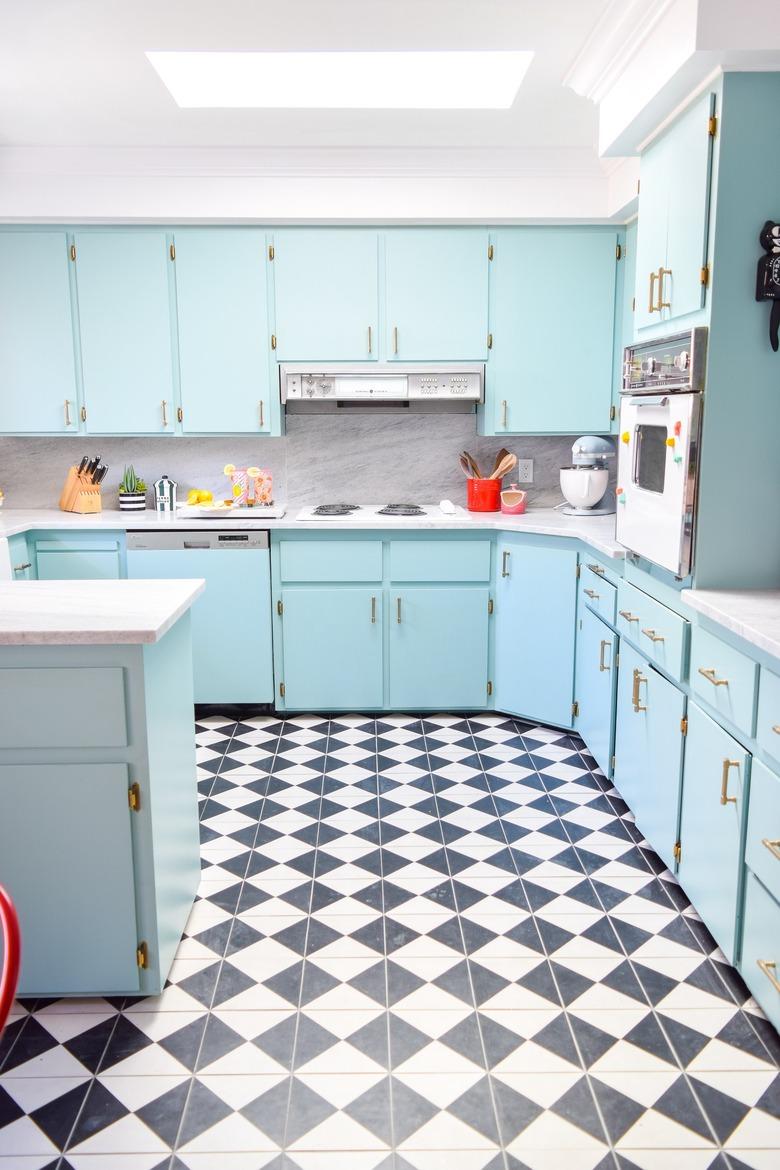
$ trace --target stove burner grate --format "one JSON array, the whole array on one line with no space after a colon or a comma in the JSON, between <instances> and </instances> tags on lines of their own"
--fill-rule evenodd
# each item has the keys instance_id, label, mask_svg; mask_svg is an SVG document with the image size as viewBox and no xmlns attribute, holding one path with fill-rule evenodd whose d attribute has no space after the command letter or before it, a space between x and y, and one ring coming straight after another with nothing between
<instances>
[{"instance_id":1,"label":"stove burner grate","mask_svg":"<svg viewBox=\"0 0 780 1170\"><path fill-rule=\"evenodd\" d=\"M426 515L424 511L419 505L413 504L389 504L378 510L378 514L391 516L406 517L421 516Z\"/></svg>"},{"instance_id":2,"label":"stove burner grate","mask_svg":"<svg viewBox=\"0 0 780 1170\"><path fill-rule=\"evenodd\" d=\"M313 514L319 516L339 516L350 515L354 510L359 510L360 506L351 504L322 504L313 509Z\"/></svg>"}]
</instances>

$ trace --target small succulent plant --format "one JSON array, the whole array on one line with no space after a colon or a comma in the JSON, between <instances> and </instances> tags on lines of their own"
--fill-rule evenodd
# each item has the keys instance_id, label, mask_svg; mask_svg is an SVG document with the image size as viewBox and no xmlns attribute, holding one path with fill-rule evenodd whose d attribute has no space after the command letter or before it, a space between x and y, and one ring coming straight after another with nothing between
<instances>
[{"instance_id":1,"label":"small succulent plant","mask_svg":"<svg viewBox=\"0 0 780 1170\"><path fill-rule=\"evenodd\" d=\"M133 465L125 466L123 476L119 485L119 491L125 493L139 493L147 490L145 481L141 478L137 477Z\"/></svg>"}]
</instances>

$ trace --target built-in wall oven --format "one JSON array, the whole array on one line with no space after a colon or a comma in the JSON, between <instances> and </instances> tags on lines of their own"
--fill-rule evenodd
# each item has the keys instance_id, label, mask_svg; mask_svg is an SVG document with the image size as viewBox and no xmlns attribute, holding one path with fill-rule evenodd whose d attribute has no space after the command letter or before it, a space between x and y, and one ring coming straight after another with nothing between
<instances>
[{"instance_id":1,"label":"built-in wall oven","mask_svg":"<svg viewBox=\"0 0 780 1170\"><path fill-rule=\"evenodd\" d=\"M702 402L705 369L707 330L703 327L630 346L625 351L621 399L618 461L616 537L626 549L684 579L692 570Z\"/></svg>"}]
</instances>

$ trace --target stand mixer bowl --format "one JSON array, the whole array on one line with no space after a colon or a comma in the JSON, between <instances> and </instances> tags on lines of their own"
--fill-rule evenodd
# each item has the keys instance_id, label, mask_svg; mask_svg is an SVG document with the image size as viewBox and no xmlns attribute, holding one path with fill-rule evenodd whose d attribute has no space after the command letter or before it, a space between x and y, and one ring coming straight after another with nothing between
<instances>
[{"instance_id":1,"label":"stand mixer bowl","mask_svg":"<svg viewBox=\"0 0 780 1170\"><path fill-rule=\"evenodd\" d=\"M576 508L593 508L601 501L607 490L609 474L607 468L575 466L571 466L560 469L560 485L562 493L569 504Z\"/></svg>"}]
</instances>

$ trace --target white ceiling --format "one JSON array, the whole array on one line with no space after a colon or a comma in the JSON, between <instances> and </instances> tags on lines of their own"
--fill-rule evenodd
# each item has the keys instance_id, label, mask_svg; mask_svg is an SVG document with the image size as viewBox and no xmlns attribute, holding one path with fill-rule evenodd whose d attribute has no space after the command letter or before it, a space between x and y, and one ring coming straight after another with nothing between
<instances>
[{"instance_id":1,"label":"white ceiling","mask_svg":"<svg viewBox=\"0 0 780 1170\"><path fill-rule=\"evenodd\" d=\"M5 146L351 148L494 148L522 156L525 152L577 149L595 154L598 115L592 103L563 86L561 80L610 0L0 0L0 144ZM146 50L505 49L535 49L536 55L513 107L507 111L412 111L216 110L179 109L144 56Z\"/></svg>"}]
</instances>

